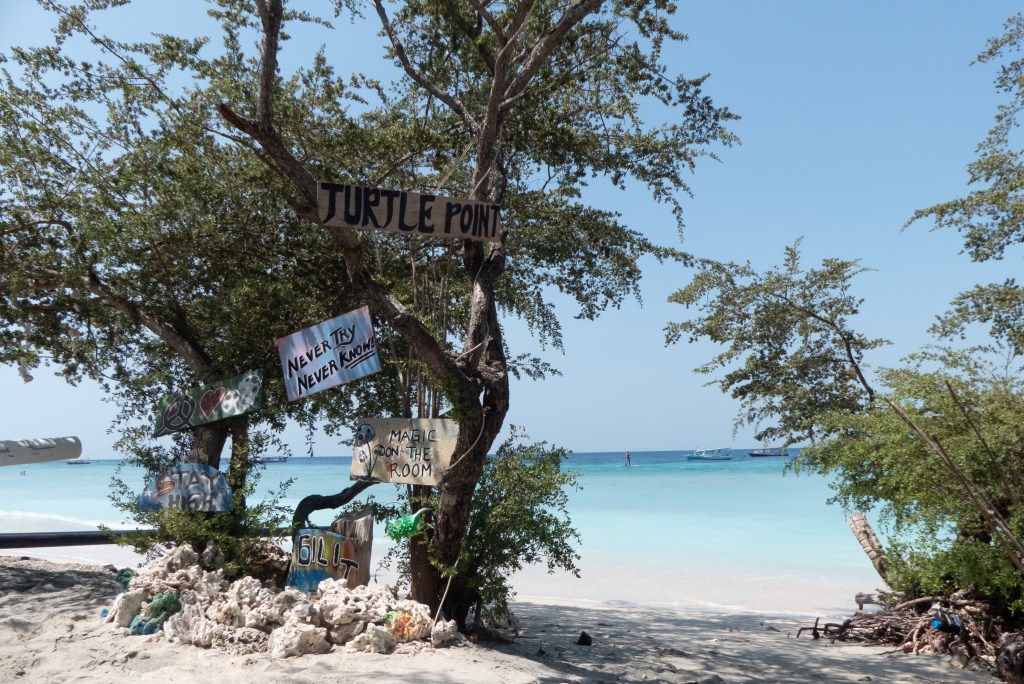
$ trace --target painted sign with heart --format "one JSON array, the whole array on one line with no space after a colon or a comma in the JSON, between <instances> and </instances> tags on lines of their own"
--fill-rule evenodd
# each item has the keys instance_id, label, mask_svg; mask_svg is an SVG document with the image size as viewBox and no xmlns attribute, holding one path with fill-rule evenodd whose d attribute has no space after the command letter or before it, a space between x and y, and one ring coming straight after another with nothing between
<instances>
[{"instance_id":1,"label":"painted sign with heart","mask_svg":"<svg viewBox=\"0 0 1024 684\"><path fill-rule=\"evenodd\" d=\"M138 507L143 510L155 510L161 508L167 508L191 511L228 511L232 503L232 494L230 486L225 477L220 471L206 464L184 463L169 468L147 485L138 501Z\"/></svg>"},{"instance_id":2,"label":"painted sign with heart","mask_svg":"<svg viewBox=\"0 0 1024 684\"><path fill-rule=\"evenodd\" d=\"M252 371L241 375L228 378L220 382L191 389L183 393L166 396L158 403L154 436L158 437L173 432L190 429L200 425L259 410L261 406L262 371Z\"/></svg>"},{"instance_id":3,"label":"painted sign with heart","mask_svg":"<svg viewBox=\"0 0 1024 684\"><path fill-rule=\"evenodd\" d=\"M355 546L347 537L317 528L305 528L298 531L293 539L291 563L287 579L287 585L306 592L316 591L320 582L328 578L340 580L355 576L359 568Z\"/></svg>"}]
</instances>

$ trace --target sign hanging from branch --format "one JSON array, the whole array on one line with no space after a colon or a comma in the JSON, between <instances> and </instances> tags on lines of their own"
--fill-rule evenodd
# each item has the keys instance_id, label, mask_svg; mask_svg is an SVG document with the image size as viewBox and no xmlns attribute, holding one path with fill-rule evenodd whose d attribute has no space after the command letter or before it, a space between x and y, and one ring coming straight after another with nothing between
<instances>
[{"instance_id":1,"label":"sign hanging from branch","mask_svg":"<svg viewBox=\"0 0 1024 684\"><path fill-rule=\"evenodd\" d=\"M173 432L191 429L197 426L260 410L261 406L262 371L251 371L244 374L225 379L219 382L194 388L179 394L165 396L157 403L154 437L159 437Z\"/></svg>"},{"instance_id":2,"label":"sign hanging from branch","mask_svg":"<svg viewBox=\"0 0 1024 684\"><path fill-rule=\"evenodd\" d=\"M497 204L472 200L457 200L431 194L366 187L344 184L319 182L317 197L319 218L323 225L398 233L425 235L445 239L466 239L498 243L501 237L500 208Z\"/></svg>"},{"instance_id":3,"label":"sign hanging from branch","mask_svg":"<svg viewBox=\"0 0 1024 684\"><path fill-rule=\"evenodd\" d=\"M232 494L230 486L225 477L220 471L206 464L192 463L184 463L173 466L148 483L137 503L141 510L156 510L160 508L167 508L191 511L229 511L232 503Z\"/></svg>"},{"instance_id":4,"label":"sign hanging from branch","mask_svg":"<svg viewBox=\"0 0 1024 684\"><path fill-rule=\"evenodd\" d=\"M351 465L351 479L371 479L383 482L430 485L436 485L451 463L455 449L459 428L457 421L446 419L365 418L361 420L356 428L354 456Z\"/></svg>"},{"instance_id":5,"label":"sign hanging from branch","mask_svg":"<svg viewBox=\"0 0 1024 684\"><path fill-rule=\"evenodd\" d=\"M278 348L288 399L295 400L326 389L361 378L381 370L374 333L368 307L360 308L277 340Z\"/></svg>"}]
</instances>

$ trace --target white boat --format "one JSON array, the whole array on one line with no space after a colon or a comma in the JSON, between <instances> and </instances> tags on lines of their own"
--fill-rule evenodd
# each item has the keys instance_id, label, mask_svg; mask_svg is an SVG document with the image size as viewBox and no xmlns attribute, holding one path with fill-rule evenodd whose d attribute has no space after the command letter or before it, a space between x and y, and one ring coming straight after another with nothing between
<instances>
[{"instance_id":1,"label":"white boat","mask_svg":"<svg viewBox=\"0 0 1024 684\"><path fill-rule=\"evenodd\" d=\"M256 461L260 463L274 463L287 462L289 456L261 456L256 458Z\"/></svg>"},{"instance_id":2,"label":"white boat","mask_svg":"<svg viewBox=\"0 0 1024 684\"><path fill-rule=\"evenodd\" d=\"M696 450L691 454L687 456L687 460L696 461L723 461L732 460L731 452L731 448L719 448L717 449L700 449Z\"/></svg>"},{"instance_id":3,"label":"white boat","mask_svg":"<svg viewBox=\"0 0 1024 684\"><path fill-rule=\"evenodd\" d=\"M70 465L83 465L96 463L98 461L95 459L85 459L79 458L77 459L71 459L64 461Z\"/></svg>"},{"instance_id":4,"label":"white boat","mask_svg":"<svg viewBox=\"0 0 1024 684\"><path fill-rule=\"evenodd\" d=\"M786 447L766 447L757 449L748 453L750 457L783 457L787 456Z\"/></svg>"}]
</instances>

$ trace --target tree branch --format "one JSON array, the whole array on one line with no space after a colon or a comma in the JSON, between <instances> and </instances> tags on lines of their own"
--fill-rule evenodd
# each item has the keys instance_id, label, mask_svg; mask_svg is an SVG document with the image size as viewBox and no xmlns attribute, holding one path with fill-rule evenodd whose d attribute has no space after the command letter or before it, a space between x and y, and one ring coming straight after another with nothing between
<instances>
[{"instance_id":1,"label":"tree branch","mask_svg":"<svg viewBox=\"0 0 1024 684\"><path fill-rule=\"evenodd\" d=\"M475 26L470 24L459 14L460 4L448 0L445 5L449 16L456 25L472 42L478 53L493 74L495 63L495 56L483 41L479 40L481 33L481 27L479 23ZM504 36L500 26L486 10L478 0L473 0L474 7L481 21L486 19L488 24L498 35L500 40L504 43Z\"/></svg>"},{"instance_id":2,"label":"tree branch","mask_svg":"<svg viewBox=\"0 0 1024 684\"><path fill-rule=\"evenodd\" d=\"M180 334L171 326L160 320L130 300L110 290L93 270L88 275L81 277L79 281L81 288L105 301L116 309L138 321L175 350L204 383L216 380L218 375L213 367L211 361L204 351Z\"/></svg>"},{"instance_id":3,"label":"tree branch","mask_svg":"<svg viewBox=\"0 0 1024 684\"><path fill-rule=\"evenodd\" d=\"M283 20L283 5L281 0L270 0L269 6L266 0L257 0L257 6L263 29L263 44L262 44L256 116L256 123L262 131L269 134L273 131L273 95L277 66L280 31Z\"/></svg>"},{"instance_id":4,"label":"tree branch","mask_svg":"<svg viewBox=\"0 0 1024 684\"><path fill-rule=\"evenodd\" d=\"M500 24L480 0L469 0L469 4L474 8L477 13L488 25L494 32L498 39L501 45L505 45L509 40L504 30ZM493 57L491 64L493 70Z\"/></svg>"},{"instance_id":5,"label":"tree branch","mask_svg":"<svg viewBox=\"0 0 1024 684\"><path fill-rule=\"evenodd\" d=\"M283 13L281 0L259 0L258 7L264 31L257 102L257 120L253 121L235 112L227 104L220 104L219 111L228 122L258 142L265 154L264 161L296 186L306 204L296 207L296 213L320 225L317 211L316 180L301 162L287 149L274 128L271 96L277 67L277 53ZM476 397L479 392L475 382L454 362L429 331L390 291L375 281L362 256L362 248L352 229L345 227L330 227L338 252L344 257L349 277L354 286L376 304L375 310L384 315L390 325L406 339L419 357L437 377L450 379L466 397Z\"/></svg>"},{"instance_id":6,"label":"tree branch","mask_svg":"<svg viewBox=\"0 0 1024 684\"><path fill-rule=\"evenodd\" d=\"M979 427L972 418L967 408L960 400L950 382L946 380L945 385L950 396L960 412L968 423L975 435L981 443L986 454L989 458L990 463L999 477L1000 482L1003 488L1003 492L1008 502L1012 502L1014 498L1009 485L1006 473L999 463L995 453L982 433Z\"/></svg>"},{"instance_id":7,"label":"tree branch","mask_svg":"<svg viewBox=\"0 0 1024 684\"><path fill-rule=\"evenodd\" d=\"M534 44L526 63L511 83L501 99L502 103L507 100L513 101L519 98L525 91L529 84L546 62L557 46L568 32L585 18L600 9L604 0L582 0L573 3L548 33ZM515 35L511 38L514 42Z\"/></svg>"},{"instance_id":8,"label":"tree branch","mask_svg":"<svg viewBox=\"0 0 1024 684\"><path fill-rule=\"evenodd\" d=\"M990 531L1003 547L1006 554L1019 571L1024 575L1024 544L1018 536L1014 534L1001 515L984 494L976 487L939 442L925 430L894 401L886 397L884 401L900 418L928 447L940 460L959 483L963 491L974 504L988 525Z\"/></svg>"},{"instance_id":9,"label":"tree branch","mask_svg":"<svg viewBox=\"0 0 1024 684\"><path fill-rule=\"evenodd\" d=\"M411 64L402 42L390 21L381 0L374 0L374 4L383 27L393 46L401 64L409 77L435 97L444 103L461 118L471 132L476 134L480 126L461 101L441 89Z\"/></svg>"},{"instance_id":10,"label":"tree branch","mask_svg":"<svg viewBox=\"0 0 1024 684\"><path fill-rule=\"evenodd\" d=\"M314 512L322 510L339 508L348 503L364 490L379 482L373 480L359 480L337 494L327 496L319 495L310 495L302 499L296 507L292 519L293 528L299 529L307 524L309 516Z\"/></svg>"}]
</instances>

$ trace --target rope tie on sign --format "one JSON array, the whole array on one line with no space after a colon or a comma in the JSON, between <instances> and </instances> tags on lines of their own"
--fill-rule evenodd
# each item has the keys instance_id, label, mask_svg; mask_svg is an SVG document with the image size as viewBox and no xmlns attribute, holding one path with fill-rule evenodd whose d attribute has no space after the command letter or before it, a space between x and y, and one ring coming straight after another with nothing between
<instances>
[{"instance_id":1,"label":"rope tie on sign","mask_svg":"<svg viewBox=\"0 0 1024 684\"><path fill-rule=\"evenodd\" d=\"M487 414L489 409L485 407L480 430L476 438L471 446L457 459L449 465L441 479L442 483L444 481L448 474L457 465L467 456L471 453L482 437L483 432L486 425Z\"/></svg>"}]
</instances>

